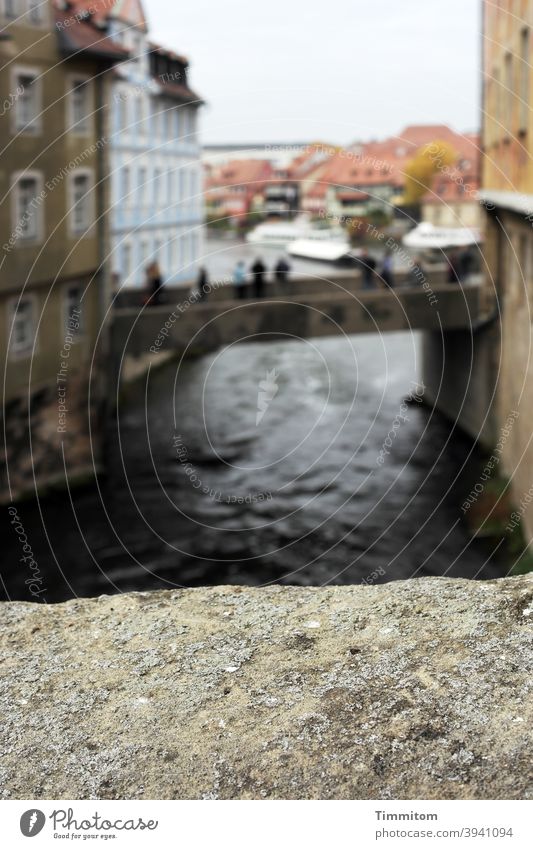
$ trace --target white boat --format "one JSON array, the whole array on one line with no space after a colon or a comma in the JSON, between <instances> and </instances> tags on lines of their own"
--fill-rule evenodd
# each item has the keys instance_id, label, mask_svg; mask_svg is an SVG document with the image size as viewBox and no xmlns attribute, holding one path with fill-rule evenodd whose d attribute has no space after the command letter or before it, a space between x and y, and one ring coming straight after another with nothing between
<instances>
[{"instance_id":1,"label":"white boat","mask_svg":"<svg viewBox=\"0 0 533 849\"><path fill-rule=\"evenodd\" d=\"M306 217L300 217L292 222L267 222L258 225L246 235L246 241L250 243L285 247L297 240L327 241L333 238L343 237L343 231L339 228L323 228L313 227Z\"/></svg>"},{"instance_id":2,"label":"white boat","mask_svg":"<svg viewBox=\"0 0 533 849\"><path fill-rule=\"evenodd\" d=\"M306 238L298 239L288 246L288 251L292 256L304 258L312 260L336 263L344 262L351 263L355 261L359 252L353 250L350 244L345 238L341 239L331 239L331 237L327 240L318 240Z\"/></svg>"},{"instance_id":3,"label":"white boat","mask_svg":"<svg viewBox=\"0 0 533 849\"><path fill-rule=\"evenodd\" d=\"M482 236L479 230L468 228L442 228L436 227L428 222L422 222L416 227L403 237L403 244L407 247L416 250L439 249L466 247L479 244L482 240Z\"/></svg>"}]
</instances>

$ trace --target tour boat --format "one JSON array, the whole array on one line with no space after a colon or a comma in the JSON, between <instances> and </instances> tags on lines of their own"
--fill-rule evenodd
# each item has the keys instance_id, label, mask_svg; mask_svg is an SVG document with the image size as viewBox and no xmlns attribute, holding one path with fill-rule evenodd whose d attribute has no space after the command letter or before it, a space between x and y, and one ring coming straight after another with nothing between
<instances>
[{"instance_id":1,"label":"tour boat","mask_svg":"<svg viewBox=\"0 0 533 849\"><path fill-rule=\"evenodd\" d=\"M403 244L407 247L415 250L456 248L477 245L482 241L482 236L479 230L472 228L446 228L436 227L428 222L422 222L403 237Z\"/></svg>"},{"instance_id":2,"label":"tour boat","mask_svg":"<svg viewBox=\"0 0 533 849\"><path fill-rule=\"evenodd\" d=\"M353 249L348 241L344 238L331 239L331 235L327 240L322 239L318 240L307 238L298 239L288 246L288 251L292 256L317 261L344 264L354 264L361 252L357 249Z\"/></svg>"},{"instance_id":3,"label":"tour boat","mask_svg":"<svg viewBox=\"0 0 533 849\"><path fill-rule=\"evenodd\" d=\"M328 241L334 238L345 237L341 228L314 227L305 216L301 216L291 222L266 222L258 225L246 235L246 241L250 243L261 244L265 246L271 245L286 247L297 240L305 239L312 241Z\"/></svg>"}]
</instances>

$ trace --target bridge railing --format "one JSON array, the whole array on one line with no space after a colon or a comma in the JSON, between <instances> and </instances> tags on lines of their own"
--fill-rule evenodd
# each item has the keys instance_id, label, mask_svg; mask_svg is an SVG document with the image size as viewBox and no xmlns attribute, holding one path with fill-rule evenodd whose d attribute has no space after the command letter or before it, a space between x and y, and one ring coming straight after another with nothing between
<instances>
[{"instance_id":1,"label":"bridge railing","mask_svg":"<svg viewBox=\"0 0 533 849\"><path fill-rule=\"evenodd\" d=\"M296 298L312 294L321 294L346 291L364 291L362 275L359 270L352 269L345 271L336 271L332 274L326 270L323 276L317 275L291 274L286 285L281 285L272 279L271 273L266 277L264 298ZM146 301L147 293L140 288L124 287L114 297L113 304L115 309L131 308L142 306ZM209 292L205 302L232 300L235 296L234 287L226 278L212 277L209 282ZM159 304L175 304L186 299L198 289L194 282L188 285L172 286L163 285L159 300ZM437 266L423 275L431 287L446 283L448 269L444 266ZM395 273L395 288L414 287L421 286L414 276L407 272ZM374 291L386 291L386 287L376 274L374 285ZM250 281L245 287L246 297L253 298L253 285Z\"/></svg>"}]
</instances>

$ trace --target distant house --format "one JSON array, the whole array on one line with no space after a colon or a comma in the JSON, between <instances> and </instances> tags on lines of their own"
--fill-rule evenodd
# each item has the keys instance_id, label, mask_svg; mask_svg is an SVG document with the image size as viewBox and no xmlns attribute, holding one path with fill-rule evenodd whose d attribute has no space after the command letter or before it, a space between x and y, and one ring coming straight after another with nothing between
<instances>
[{"instance_id":1,"label":"distant house","mask_svg":"<svg viewBox=\"0 0 533 849\"><path fill-rule=\"evenodd\" d=\"M377 209L387 209L398 190L399 184L398 177L388 160L377 161L375 156L369 157L364 150L337 149L330 154L327 160L320 163L305 180L302 192L302 209L310 214L342 219L348 217L356 217L365 216Z\"/></svg>"},{"instance_id":2,"label":"distant house","mask_svg":"<svg viewBox=\"0 0 533 849\"><path fill-rule=\"evenodd\" d=\"M365 217L377 211L394 214L403 193L407 165L421 147L437 140L448 142L458 153L458 169L471 170L473 186L477 188L479 139L475 136L463 136L445 125L408 126L398 135L381 141L357 142L345 149L331 149L328 157L320 162L300 184L301 209L313 215L326 215L331 218ZM467 212L466 199L457 198L457 204L461 202L464 216ZM440 185L444 178L438 174L434 181ZM469 213L474 216L473 203Z\"/></svg>"},{"instance_id":3,"label":"distant house","mask_svg":"<svg viewBox=\"0 0 533 849\"><path fill-rule=\"evenodd\" d=\"M263 194L264 204L264 213L267 218L278 218L289 219L297 215L299 208L299 185L297 180L293 179L290 167L279 167L274 169L271 179L265 186Z\"/></svg>"},{"instance_id":4,"label":"distant house","mask_svg":"<svg viewBox=\"0 0 533 849\"><path fill-rule=\"evenodd\" d=\"M426 194L422 201L422 219L439 227L462 227L481 228L482 218L478 192L480 185L480 159L479 155L480 141L478 136L474 135L466 138L456 162L443 173L437 173L434 179L431 191Z\"/></svg>"},{"instance_id":5,"label":"distant house","mask_svg":"<svg viewBox=\"0 0 533 849\"><path fill-rule=\"evenodd\" d=\"M242 224L253 211L265 214L265 190L274 173L271 163L267 160L251 159L237 159L220 166L207 167L205 183L205 199L208 221L234 224Z\"/></svg>"},{"instance_id":6,"label":"distant house","mask_svg":"<svg viewBox=\"0 0 533 849\"><path fill-rule=\"evenodd\" d=\"M101 29L130 52L132 59L115 70L110 98L110 121L111 211L110 254L112 270L119 285L139 287L144 283L146 266L155 260L159 263L164 281L172 283L192 280L202 253L203 206L198 128L198 111L203 102L189 86L188 59L148 41L148 23L140 0L71 0L77 12L86 11Z\"/></svg>"}]
</instances>

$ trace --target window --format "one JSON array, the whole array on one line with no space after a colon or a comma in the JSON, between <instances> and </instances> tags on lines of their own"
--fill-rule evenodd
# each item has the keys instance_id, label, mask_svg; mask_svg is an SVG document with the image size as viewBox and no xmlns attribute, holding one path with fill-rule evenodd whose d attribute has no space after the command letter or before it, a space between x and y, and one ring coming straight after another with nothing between
<instances>
[{"instance_id":1,"label":"window","mask_svg":"<svg viewBox=\"0 0 533 849\"><path fill-rule=\"evenodd\" d=\"M82 318L83 315L81 302L83 292L81 284L70 284L64 289L63 304L63 324L61 329L63 334L68 334L74 337L75 340L83 334L84 328Z\"/></svg>"},{"instance_id":2,"label":"window","mask_svg":"<svg viewBox=\"0 0 533 849\"><path fill-rule=\"evenodd\" d=\"M155 137L159 137L161 133L161 113L157 109L157 105L154 104L153 117L153 133Z\"/></svg>"},{"instance_id":3,"label":"window","mask_svg":"<svg viewBox=\"0 0 533 849\"><path fill-rule=\"evenodd\" d=\"M15 102L15 131L38 132L40 128L40 115L41 111L40 96L40 84L37 78L38 76L36 72L28 71L20 71L15 74L15 83L14 88L18 97Z\"/></svg>"},{"instance_id":4,"label":"window","mask_svg":"<svg viewBox=\"0 0 533 849\"><path fill-rule=\"evenodd\" d=\"M126 243L122 246L121 255L121 265L122 279L124 282L128 281L131 275L132 269L132 255L131 246Z\"/></svg>"},{"instance_id":5,"label":"window","mask_svg":"<svg viewBox=\"0 0 533 849\"><path fill-rule=\"evenodd\" d=\"M161 185L161 181L162 175L161 169L156 168L154 172L154 203L157 205L160 200Z\"/></svg>"},{"instance_id":6,"label":"window","mask_svg":"<svg viewBox=\"0 0 533 849\"><path fill-rule=\"evenodd\" d=\"M9 317L9 321L8 334L10 334L10 353L18 356L31 354L33 348L35 337L35 302L33 297L30 296L11 301L8 313Z\"/></svg>"},{"instance_id":7,"label":"window","mask_svg":"<svg viewBox=\"0 0 533 849\"><path fill-rule=\"evenodd\" d=\"M17 0L4 0L4 12L5 16L12 19L16 18L19 14L17 8L18 3Z\"/></svg>"},{"instance_id":8,"label":"window","mask_svg":"<svg viewBox=\"0 0 533 849\"><path fill-rule=\"evenodd\" d=\"M80 235L86 232L92 223L92 211L91 180L89 172L81 172L77 171L70 175L70 222L72 233Z\"/></svg>"},{"instance_id":9,"label":"window","mask_svg":"<svg viewBox=\"0 0 533 849\"><path fill-rule=\"evenodd\" d=\"M42 223L42 206L44 198L42 196L42 179L34 175L21 175L15 182L13 191L15 200L14 213L13 232L20 241L35 241L41 237Z\"/></svg>"},{"instance_id":10,"label":"window","mask_svg":"<svg viewBox=\"0 0 533 849\"><path fill-rule=\"evenodd\" d=\"M44 19L44 13L46 6L43 0L28 0L28 17L31 23L40 24Z\"/></svg>"},{"instance_id":11,"label":"window","mask_svg":"<svg viewBox=\"0 0 533 849\"><path fill-rule=\"evenodd\" d=\"M131 31L129 40L130 44L131 59L130 62L133 65L137 65L142 55L143 45L143 37L139 34Z\"/></svg>"},{"instance_id":12,"label":"window","mask_svg":"<svg viewBox=\"0 0 533 849\"><path fill-rule=\"evenodd\" d=\"M69 106L69 110L67 121L69 128L73 132L79 134L87 133L90 129L91 105L91 88L89 79L77 78L73 78L71 82L71 86L67 102Z\"/></svg>"},{"instance_id":13,"label":"window","mask_svg":"<svg viewBox=\"0 0 533 849\"><path fill-rule=\"evenodd\" d=\"M127 130L129 123L128 114L127 93L123 91L120 92L119 109L119 126L121 131Z\"/></svg>"},{"instance_id":14,"label":"window","mask_svg":"<svg viewBox=\"0 0 533 849\"><path fill-rule=\"evenodd\" d=\"M133 130L135 134L140 133L141 117L141 102L140 98L135 98L133 102Z\"/></svg>"},{"instance_id":15,"label":"window","mask_svg":"<svg viewBox=\"0 0 533 849\"><path fill-rule=\"evenodd\" d=\"M145 206L147 202L147 169L144 167L140 167L138 173L138 195L140 202L140 206Z\"/></svg>"},{"instance_id":16,"label":"window","mask_svg":"<svg viewBox=\"0 0 533 849\"><path fill-rule=\"evenodd\" d=\"M496 68L493 72L493 84L491 88L491 107L494 123L494 134L493 141L498 142L501 138L503 134L501 107L501 100L503 96L503 92L501 88L501 84L499 71Z\"/></svg>"},{"instance_id":17,"label":"window","mask_svg":"<svg viewBox=\"0 0 533 849\"><path fill-rule=\"evenodd\" d=\"M520 123L519 130L523 132L527 131L529 116L529 79L530 75L529 56L529 50L530 32L528 28L524 28L521 33L520 80Z\"/></svg>"},{"instance_id":18,"label":"window","mask_svg":"<svg viewBox=\"0 0 533 849\"><path fill-rule=\"evenodd\" d=\"M128 204L130 199L129 197L131 190L130 171L129 167L123 167L120 172L120 200Z\"/></svg>"},{"instance_id":19,"label":"window","mask_svg":"<svg viewBox=\"0 0 533 849\"><path fill-rule=\"evenodd\" d=\"M504 130L506 134L512 134L513 112L513 100L514 96L513 85L513 58L511 52L505 55L504 72L504 87L503 96L505 105L504 122Z\"/></svg>"}]
</instances>

